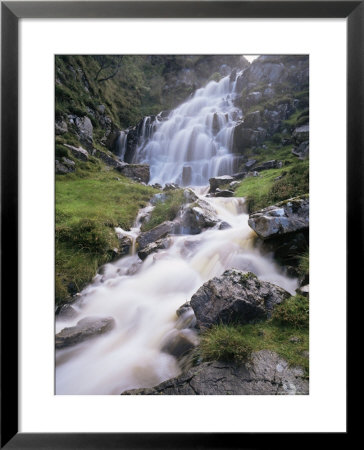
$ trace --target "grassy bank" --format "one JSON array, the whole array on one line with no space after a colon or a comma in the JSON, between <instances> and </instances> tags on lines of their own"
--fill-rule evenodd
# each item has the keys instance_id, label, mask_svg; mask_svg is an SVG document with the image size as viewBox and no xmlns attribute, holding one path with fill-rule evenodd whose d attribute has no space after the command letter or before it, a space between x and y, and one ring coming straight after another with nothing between
<instances>
[{"instance_id":1,"label":"grassy bank","mask_svg":"<svg viewBox=\"0 0 364 450\"><path fill-rule=\"evenodd\" d=\"M218 325L207 331L202 335L200 347L201 358L206 361L211 360L234 361L240 363L249 360L250 355L253 351L266 350L274 351L284 358L290 365L303 367L308 376L309 362L308 358L309 342L308 320L309 314L309 304L307 298L296 296L287 300L284 304L277 307L273 319L255 324L239 325Z\"/></svg>"},{"instance_id":2,"label":"grassy bank","mask_svg":"<svg viewBox=\"0 0 364 450\"><path fill-rule=\"evenodd\" d=\"M102 168L98 171L83 172L82 177L75 174L56 176L56 303L60 304L68 299L70 295L82 289L94 276L99 266L111 260L113 253L113 249L118 247L118 242L114 230L116 226L129 229L132 225L140 208L145 206L156 190L148 186L141 185L121 176L114 171L107 168Z\"/></svg>"}]
</instances>

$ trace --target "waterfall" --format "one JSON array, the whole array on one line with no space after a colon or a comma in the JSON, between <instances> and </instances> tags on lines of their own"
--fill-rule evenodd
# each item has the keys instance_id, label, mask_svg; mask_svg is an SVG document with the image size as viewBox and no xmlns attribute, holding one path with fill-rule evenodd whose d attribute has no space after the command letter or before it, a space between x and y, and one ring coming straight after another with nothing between
<instances>
[{"instance_id":1,"label":"waterfall","mask_svg":"<svg viewBox=\"0 0 364 450\"><path fill-rule=\"evenodd\" d=\"M125 155L127 146L127 133L126 133L123 131L122 130L119 134L116 144L117 155L118 155L121 160L124 160Z\"/></svg>"},{"instance_id":2,"label":"waterfall","mask_svg":"<svg viewBox=\"0 0 364 450\"><path fill-rule=\"evenodd\" d=\"M241 110L234 106L236 80L241 73L236 76L226 76L218 82L212 80L204 87L197 90L191 98L169 113L167 118L156 116L155 121L148 117L144 118L137 148L132 162L141 164L145 163L150 165L151 177L150 184L172 182L185 186L189 185L196 186L207 185L209 178L221 175L232 174L236 167L236 156L231 153L233 132L236 122L241 119Z\"/></svg>"}]
</instances>

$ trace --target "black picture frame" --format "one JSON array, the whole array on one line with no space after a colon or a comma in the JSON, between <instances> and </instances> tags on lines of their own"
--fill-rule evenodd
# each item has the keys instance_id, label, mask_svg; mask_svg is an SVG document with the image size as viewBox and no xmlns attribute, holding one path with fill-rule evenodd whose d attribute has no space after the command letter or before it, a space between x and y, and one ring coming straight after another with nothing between
<instances>
[{"instance_id":1,"label":"black picture frame","mask_svg":"<svg viewBox=\"0 0 364 450\"><path fill-rule=\"evenodd\" d=\"M347 302L358 289L358 284L362 277L363 263L358 263L354 255L363 250L363 189L364 93L363 85L364 73L364 1L238 1L171 1L167 2L149 1L42 2L1 2L1 206L1 360L1 448L12 449L109 449L170 448L176 449L191 448L199 449L206 448L257 448L272 441L273 434L210 433L18 433L18 308L18 273L14 268L18 267L18 63L18 21L22 18L255 18L347 18L347 72L348 76L347 97L347 284ZM279 435L280 446L285 445L289 439L298 437L291 434ZM337 442L349 436L347 431L335 437ZM312 437L307 433L300 436L300 444ZM315 444L326 437L315 434Z\"/></svg>"}]
</instances>

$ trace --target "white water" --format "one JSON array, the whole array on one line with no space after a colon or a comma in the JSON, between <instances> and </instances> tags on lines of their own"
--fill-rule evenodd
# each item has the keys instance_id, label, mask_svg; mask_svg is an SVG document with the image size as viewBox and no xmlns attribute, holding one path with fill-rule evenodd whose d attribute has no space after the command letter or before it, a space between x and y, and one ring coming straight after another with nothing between
<instances>
[{"instance_id":1,"label":"white water","mask_svg":"<svg viewBox=\"0 0 364 450\"><path fill-rule=\"evenodd\" d=\"M237 120L241 119L241 111L233 105L233 101L236 95L235 91L236 81L230 81L230 76L226 76L218 82L212 81L203 88L197 90L191 98L172 111L166 121L162 121L157 117L154 123L150 125L150 118L145 117L141 133L140 142L133 159L133 163L146 163L150 165L151 177L151 184L158 183L174 182L181 185L203 186L208 184L208 179L215 176L231 174L234 172L234 163L237 159L232 153L232 136Z\"/></svg>"},{"instance_id":2,"label":"white water","mask_svg":"<svg viewBox=\"0 0 364 450\"><path fill-rule=\"evenodd\" d=\"M225 230L211 229L198 235L184 235L172 237L173 245L167 250L163 250L151 255L142 263L137 255L128 256L105 266L103 275L97 275L94 281L82 293L77 307L79 315L71 320L56 322L56 332L67 326L74 326L81 318L89 316L114 317L117 326L107 334L72 347L56 351L56 394L119 394L127 389L153 386L180 373L180 369L175 359L161 350L165 338L176 326L176 309L188 300L206 280L223 273L228 267L252 271L263 280L273 282L293 293L297 285L296 280L286 278L279 271L270 258L264 257L252 245L253 233L247 223L248 215L243 212L243 198L205 198L217 212L220 218L233 226ZM135 237L140 230L138 224L129 232Z\"/></svg>"}]
</instances>

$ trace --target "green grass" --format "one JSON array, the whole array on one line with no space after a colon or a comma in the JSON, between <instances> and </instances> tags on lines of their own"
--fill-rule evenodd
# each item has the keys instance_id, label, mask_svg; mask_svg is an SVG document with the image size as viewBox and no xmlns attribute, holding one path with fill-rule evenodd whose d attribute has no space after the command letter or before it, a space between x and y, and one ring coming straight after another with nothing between
<instances>
[{"instance_id":1,"label":"green grass","mask_svg":"<svg viewBox=\"0 0 364 450\"><path fill-rule=\"evenodd\" d=\"M167 197L165 201L161 201L156 204L151 214L149 221L144 223L142 227L142 231L148 231L160 224L166 221L174 220L176 218L177 214L184 202L183 189L179 189L167 192Z\"/></svg>"},{"instance_id":2,"label":"green grass","mask_svg":"<svg viewBox=\"0 0 364 450\"><path fill-rule=\"evenodd\" d=\"M282 325L286 325L298 329L308 328L309 324L309 302L308 298L299 295L295 295L297 296L291 297L281 304L276 306L273 313L273 321L280 323Z\"/></svg>"},{"instance_id":3,"label":"green grass","mask_svg":"<svg viewBox=\"0 0 364 450\"><path fill-rule=\"evenodd\" d=\"M119 245L113 228L119 226L128 230L132 225L140 208L144 207L156 190L150 187L139 184L121 176L116 171L99 168L98 172L84 170L81 177L75 173L67 175L56 176L56 299L57 305L67 300L71 294L82 289L92 278L96 273L98 267L112 259L113 249Z\"/></svg>"},{"instance_id":4,"label":"green grass","mask_svg":"<svg viewBox=\"0 0 364 450\"><path fill-rule=\"evenodd\" d=\"M298 328L272 320L269 321L254 324L240 325L218 325L204 332L201 338L200 346L198 351L203 360L207 361L214 360L242 362L248 361L252 351L269 350L274 351L287 361L292 366L301 366L308 377L309 361L305 353L309 351L309 332L307 327Z\"/></svg>"}]
</instances>

